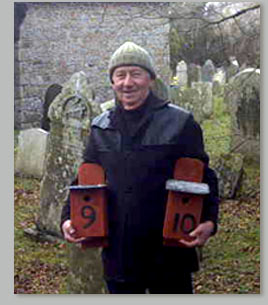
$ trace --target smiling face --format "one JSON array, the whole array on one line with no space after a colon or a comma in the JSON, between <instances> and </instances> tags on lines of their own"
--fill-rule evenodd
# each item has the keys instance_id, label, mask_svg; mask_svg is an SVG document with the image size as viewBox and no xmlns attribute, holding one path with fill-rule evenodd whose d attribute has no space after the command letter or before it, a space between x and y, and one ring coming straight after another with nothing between
<instances>
[{"instance_id":1,"label":"smiling face","mask_svg":"<svg viewBox=\"0 0 268 305\"><path fill-rule=\"evenodd\" d=\"M151 84L153 80L151 78L149 72L140 67L136 66L122 66L115 69L112 76L112 87L116 94L117 98L122 105L124 109L129 110L135 109L142 105L147 97L149 93Z\"/></svg>"}]
</instances>

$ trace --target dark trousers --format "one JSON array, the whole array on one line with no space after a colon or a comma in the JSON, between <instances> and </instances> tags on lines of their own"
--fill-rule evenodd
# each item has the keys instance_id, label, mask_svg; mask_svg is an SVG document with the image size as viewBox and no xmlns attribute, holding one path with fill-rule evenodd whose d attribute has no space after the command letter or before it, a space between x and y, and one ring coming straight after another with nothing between
<instances>
[{"instance_id":1,"label":"dark trousers","mask_svg":"<svg viewBox=\"0 0 268 305\"><path fill-rule=\"evenodd\" d=\"M144 284L139 282L121 282L110 280L111 281L106 281L108 290L110 294L145 294L147 290L151 294L193 294L192 276L190 272L177 277L176 279L168 280L164 280L158 279L157 281L149 282L148 284Z\"/></svg>"}]
</instances>

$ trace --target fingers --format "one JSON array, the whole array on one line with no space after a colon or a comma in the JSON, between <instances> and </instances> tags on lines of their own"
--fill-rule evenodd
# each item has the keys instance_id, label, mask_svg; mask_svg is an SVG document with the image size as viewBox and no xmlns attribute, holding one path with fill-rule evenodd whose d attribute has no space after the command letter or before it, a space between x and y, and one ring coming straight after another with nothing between
<instances>
[{"instance_id":1,"label":"fingers","mask_svg":"<svg viewBox=\"0 0 268 305\"><path fill-rule=\"evenodd\" d=\"M199 241L200 240L196 239L192 241L188 241L181 239L180 241L179 239L179 244L180 244L185 247L190 248L197 246L199 246Z\"/></svg>"},{"instance_id":2,"label":"fingers","mask_svg":"<svg viewBox=\"0 0 268 305\"><path fill-rule=\"evenodd\" d=\"M62 228L62 230L64 234L64 238L69 242L74 243L78 243L86 239L84 238L86 237L78 237L76 236L76 232L72 225L71 220L67 220L63 223Z\"/></svg>"},{"instance_id":3,"label":"fingers","mask_svg":"<svg viewBox=\"0 0 268 305\"><path fill-rule=\"evenodd\" d=\"M211 230L209 226L208 228L208 225L203 223L203 224L198 225L195 230L190 233L189 236L195 238L194 240L190 241L183 240L183 239L179 241L179 243L186 247L190 247L189 248L197 246L202 246L206 243L210 236Z\"/></svg>"}]
</instances>

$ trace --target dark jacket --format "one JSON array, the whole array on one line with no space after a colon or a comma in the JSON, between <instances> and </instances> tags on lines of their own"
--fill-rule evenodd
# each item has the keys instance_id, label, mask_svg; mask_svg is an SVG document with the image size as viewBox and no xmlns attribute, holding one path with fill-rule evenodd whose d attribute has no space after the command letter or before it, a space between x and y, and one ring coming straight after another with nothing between
<instances>
[{"instance_id":1,"label":"dark jacket","mask_svg":"<svg viewBox=\"0 0 268 305\"><path fill-rule=\"evenodd\" d=\"M198 261L195 249L168 247L162 245L162 234L167 194L165 187L166 180L172 178L175 161L181 157L188 157L197 158L205 162L206 166L205 170L204 181L210 185L211 193L205 200L202 217L202 221L211 220L216 224L218 212L218 194L217 179L214 173L208 166L208 157L204 150L202 131L190 113L176 106L157 98L150 94L145 103L138 111L126 112L119 105L112 110L105 112L93 120L90 137L84 156L84 162L97 162L105 169L108 187L109 242L110 246L103 250L103 257L105 277L109 279L126 280L144 280L148 278L154 279L158 276L167 277L176 276L177 272L190 272L198 270ZM63 208L62 221L69 218L69 204Z\"/></svg>"}]
</instances>

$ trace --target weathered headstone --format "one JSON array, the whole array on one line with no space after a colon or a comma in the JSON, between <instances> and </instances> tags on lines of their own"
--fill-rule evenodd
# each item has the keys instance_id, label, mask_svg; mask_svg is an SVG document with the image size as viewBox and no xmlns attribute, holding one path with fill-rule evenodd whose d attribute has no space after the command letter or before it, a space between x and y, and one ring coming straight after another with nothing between
<instances>
[{"instance_id":1,"label":"weathered headstone","mask_svg":"<svg viewBox=\"0 0 268 305\"><path fill-rule=\"evenodd\" d=\"M15 173L30 177L42 178L44 171L44 164L46 148L47 140L48 133L44 130L39 128L31 128L33 129L24 130L20 131L18 139L18 149L16 157L15 169Z\"/></svg>"},{"instance_id":2,"label":"weathered headstone","mask_svg":"<svg viewBox=\"0 0 268 305\"><path fill-rule=\"evenodd\" d=\"M215 95L219 96L223 94L225 82L226 82L226 73L223 67L219 68L217 68L215 73L213 77L213 95Z\"/></svg>"},{"instance_id":3,"label":"weathered headstone","mask_svg":"<svg viewBox=\"0 0 268 305\"><path fill-rule=\"evenodd\" d=\"M86 143L87 137L90 131L91 120L100 112L100 108L97 104L93 102L93 95L87 80L86 75L82 72L78 72L72 76L70 80L63 87L62 91L54 100L49 109L48 115L50 119L50 131L46 154L45 173L41 185L41 204L38 225L39 230L45 232L56 235L61 235L59 228L62 208L66 201L68 194L68 187L77 175L77 170L81 163L83 153ZM94 248L83 252L78 245L70 245L69 249L70 253L70 270L68 287L70 293L103 293L104 289L102 278L101 262L99 249Z\"/></svg>"},{"instance_id":4,"label":"weathered headstone","mask_svg":"<svg viewBox=\"0 0 268 305\"><path fill-rule=\"evenodd\" d=\"M236 153L229 153L227 154L223 154L214 160L213 165L213 169L216 171L219 183L219 197L226 199L231 199L235 198L239 191L242 185L244 160L243 155Z\"/></svg>"},{"instance_id":5,"label":"weathered headstone","mask_svg":"<svg viewBox=\"0 0 268 305\"><path fill-rule=\"evenodd\" d=\"M231 115L232 133L232 137L231 146L233 151L241 153L248 157L252 158L257 161L260 159L260 70L249 68L241 72L240 72L230 80L228 85L225 89L225 100L228 106Z\"/></svg>"},{"instance_id":6,"label":"weathered headstone","mask_svg":"<svg viewBox=\"0 0 268 305\"><path fill-rule=\"evenodd\" d=\"M215 71L215 67L212 61L213 60L208 59L204 64L202 67L202 78L201 78L203 82L213 82L213 78Z\"/></svg>"},{"instance_id":7,"label":"weathered headstone","mask_svg":"<svg viewBox=\"0 0 268 305\"><path fill-rule=\"evenodd\" d=\"M213 106L212 87L212 83L206 82L205 83L201 82L192 82L192 88L185 87L183 88L175 88L177 87L170 88L170 100L175 104L186 109L186 110L191 111L194 115L195 119L200 123L204 120L209 118L213 112Z\"/></svg>"},{"instance_id":8,"label":"weathered headstone","mask_svg":"<svg viewBox=\"0 0 268 305\"><path fill-rule=\"evenodd\" d=\"M180 61L177 65L176 69L176 73L177 83L179 87L183 86L187 86L188 80L187 69L187 65L184 61Z\"/></svg>"},{"instance_id":9,"label":"weathered headstone","mask_svg":"<svg viewBox=\"0 0 268 305\"><path fill-rule=\"evenodd\" d=\"M212 83L208 82L193 82L192 84L192 88L198 91L198 98L196 102L195 103L195 108L194 106L195 111L195 115L198 119L199 122L201 122L205 119L207 119L212 115L213 111L213 102L212 87Z\"/></svg>"},{"instance_id":10,"label":"weathered headstone","mask_svg":"<svg viewBox=\"0 0 268 305\"><path fill-rule=\"evenodd\" d=\"M213 77L213 82L217 82L221 85L224 85L226 81L226 73L223 67L219 68L217 68Z\"/></svg>"},{"instance_id":11,"label":"weathered headstone","mask_svg":"<svg viewBox=\"0 0 268 305\"><path fill-rule=\"evenodd\" d=\"M179 88L181 87L176 86L172 86L169 88L170 100L171 102L193 113L196 101L199 99L198 92L196 89L185 87Z\"/></svg>"},{"instance_id":12,"label":"weathered headstone","mask_svg":"<svg viewBox=\"0 0 268 305\"><path fill-rule=\"evenodd\" d=\"M251 68L248 68L234 76L225 87L225 101L228 105L231 116L231 126L232 130L231 135L231 151L235 153L240 153L243 157L243 176L241 186L238 191L238 196L251 196L260 190L260 107L260 70Z\"/></svg>"},{"instance_id":13,"label":"weathered headstone","mask_svg":"<svg viewBox=\"0 0 268 305\"><path fill-rule=\"evenodd\" d=\"M101 104L100 105L101 111L104 112L108 110L109 110L115 106L115 99L110 99L112 100L109 100Z\"/></svg>"},{"instance_id":14,"label":"weathered headstone","mask_svg":"<svg viewBox=\"0 0 268 305\"><path fill-rule=\"evenodd\" d=\"M188 71L187 69L188 75L188 87L191 87L192 82L200 82L201 80L201 66L191 63L192 64L188 65Z\"/></svg>"},{"instance_id":15,"label":"weathered headstone","mask_svg":"<svg viewBox=\"0 0 268 305\"><path fill-rule=\"evenodd\" d=\"M93 109L92 92L88 86L86 77L84 73L80 72L73 75L70 80L63 87L62 92L58 95L50 106L48 114L51 122L51 126L46 153L45 170L41 185L41 211L39 220L40 226L46 230L59 233L60 212L68 193L66 188L76 176L76 172L82 160L82 156L87 136L90 130L91 119L96 115L96 109Z\"/></svg>"},{"instance_id":16,"label":"weathered headstone","mask_svg":"<svg viewBox=\"0 0 268 305\"><path fill-rule=\"evenodd\" d=\"M229 59L229 63L226 69L226 80L227 82L234 76L239 72L239 64L235 57L233 56L232 55Z\"/></svg>"}]
</instances>

